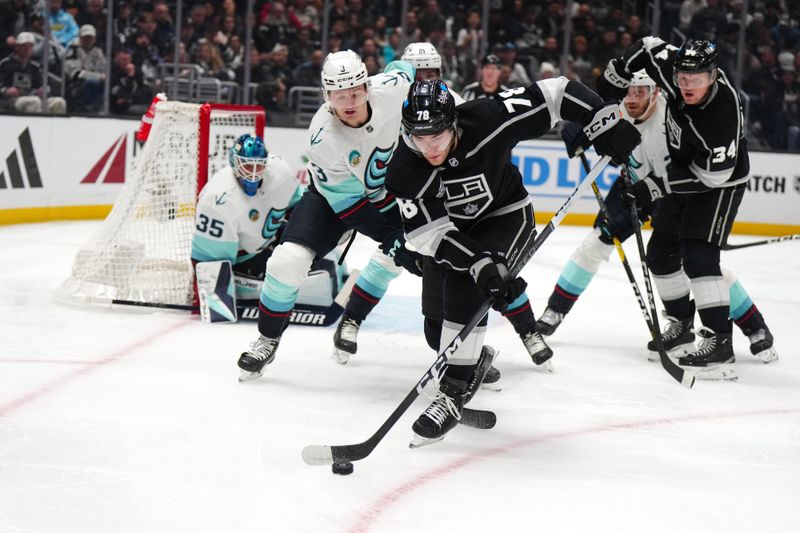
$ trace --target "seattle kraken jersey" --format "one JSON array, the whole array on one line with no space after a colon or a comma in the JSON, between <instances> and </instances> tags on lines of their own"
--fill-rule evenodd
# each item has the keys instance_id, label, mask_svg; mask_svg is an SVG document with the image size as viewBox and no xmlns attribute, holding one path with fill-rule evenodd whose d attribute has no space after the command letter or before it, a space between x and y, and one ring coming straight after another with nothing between
<instances>
[{"instance_id":1,"label":"seattle kraken jersey","mask_svg":"<svg viewBox=\"0 0 800 533\"><path fill-rule=\"evenodd\" d=\"M634 125L641 135L641 143L635 148L630 157L628 166L631 177L635 182L648 176L663 179L667 174L667 165L670 160L665 131L665 120L666 101L661 93L653 103L655 109L652 115L646 120L638 123L634 121Z\"/></svg>"},{"instance_id":2,"label":"seattle kraken jersey","mask_svg":"<svg viewBox=\"0 0 800 533\"><path fill-rule=\"evenodd\" d=\"M384 185L387 165L397 147L401 121L402 103L406 96L411 79L404 71L380 74L370 77L371 91L369 98L370 116L365 124L357 128L348 127L331 112L328 105L323 105L314 117L309 128L308 169L315 189L324 196L336 214L342 218L355 209L366 199L376 205L386 208L383 201L386 196Z\"/></svg>"},{"instance_id":3,"label":"seattle kraken jersey","mask_svg":"<svg viewBox=\"0 0 800 533\"><path fill-rule=\"evenodd\" d=\"M561 77L506 91L494 97L469 101L456 107L458 142L442 166L434 167L423 158L409 137L404 136L387 172L387 189L398 198L408 242L418 251L455 270L466 270L484 251L480 245L464 233L479 220L507 213L531 202L519 171L511 162L511 150L520 141L536 138L550 130L561 119L574 120L584 124L588 122L594 109L602 104L602 99L580 83L568 81Z\"/></svg>"},{"instance_id":4,"label":"seattle kraken jersey","mask_svg":"<svg viewBox=\"0 0 800 533\"><path fill-rule=\"evenodd\" d=\"M279 156L271 154L268 158L266 174L261 186L253 197L245 194L234 175L230 167L223 168L215 174L201 192L196 209L195 226L192 242L192 259L199 261L229 260L234 264L248 259L275 241L277 232L285 222L287 211L295 205L305 191L300 185L287 163Z\"/></svg>"},{"instance_id":5,"label":"seattle kraken jersey","mask_svg":"<svg viewBox=\"0 0 800 533\"><path fill-rule=\"evenodd\" d=\"M734 186L747 181L749 170L749 156L742 126L743 118L737 91L722 69L717 69L717 78L710 88L710 97L701 105L686 105L681 96L680 90L673 80L673 63L677 49L656 37L645 37L634 44L621 59L611 60L604 75L606 81L618 89L627 89L632 72L644 69L660 87L668 102L665 119L668 148L671 158L670 172L665 181L668 192L687 193L706 191L713 188Z\"/></svg>"}]
</instances>

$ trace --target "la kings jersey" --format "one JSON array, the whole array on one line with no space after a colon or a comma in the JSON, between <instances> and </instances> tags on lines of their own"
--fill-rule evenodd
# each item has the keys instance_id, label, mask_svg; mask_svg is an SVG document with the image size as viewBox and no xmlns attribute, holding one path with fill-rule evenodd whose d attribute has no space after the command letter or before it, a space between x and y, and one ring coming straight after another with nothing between
<instances>
[{"instance_id":1,"label":"la kings jersey","mask_svg":"<svg viewBox=\"0 0 800 533\"><path fill-rule=\"evenodd\" d=\"M691 106L684 103L680 91L673 79L673 63L677 49L656 37L645 37L634 44L621 59L611 60L604 74L606 81L620 89L627 89L631 73L643 69L660 87L668 102L665 118L668 147L672 164L665 183L668 192L684 193L703 192L712 188L731 187L748 181L749 159L742 124L743 117L737 91L721 69L717 69L718 77L709 89L710 95L704 104Z\"/></svg>"},{"instance_id":2,"label":"la kings jersey","mask_svg":"<svg viewBox=\"0 0 800 533\"><path fill-rule=\"evenodd\" d=\"M561 119L574 120L585 124L592 116L591 110L602 104L602 99L580 83L570 82L561 77L506 91L495 97L469 101L456 107L458 135L458 143L441 167L432 167L413 145L413 140L405 136L389 167L387 178L387 189L398 198L407 239L419 253L429 256L455 270L467 270L483 251L479 244L465 234L478 220L511 212L529 203L530 199L519 171L511 162L511 149L521 141L536 138L547 132Z\"/></svg>"},{"instance_id":3,"label":"la kings jersey","mask_svg":"<svg viewBox=\"0 0 800 533\"><path fill-rule=\"evenodd\" d=\"M308 168L314 189L324 197L338 217L347 223L349 217L355 220L354 215L367 200L379 209L385 210L393 205L393 200L387 197L384 185L388 164L397 147L401 121L401 108L409 87L411 78L405 71L377 74L369 78L371 85L369 100L370 114L368 121L359 128L353 128L342 123L325 104L315 115L309 127L310 143L307 154L309 159Z\"/></svg>"},{"instance_id":4,"label":"la kings jersey","mask_svg":"<svg viewBox=\"0 0 800 533\"><path fill-rule=\"evenodd\" d=\"M201 192L196 209L195 228L192 243L192 260L201 261L230 260L232 264L249 259L275 241L277 232L285 222L287 211L296 205L304 192L287 163L280 156L269 154L266 174L261 186L253 197L245 194L234 175L230 167L223 168L215 174Z\"/></svg>"}]
</instances>

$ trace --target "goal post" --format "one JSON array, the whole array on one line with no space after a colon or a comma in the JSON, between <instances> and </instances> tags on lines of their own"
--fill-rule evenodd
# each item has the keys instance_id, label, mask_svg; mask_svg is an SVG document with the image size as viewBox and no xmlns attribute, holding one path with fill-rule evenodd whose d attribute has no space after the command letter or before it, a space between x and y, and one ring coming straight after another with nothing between
<instances>
[{"instance_id":1,"label":"goal post","mask_svg":"<svg viewBox=\"0 0 800 533\"><path fill-rule=\"evenodd\" d=\"M236 138L245 133L264 135L265 113L262 107L218 104L199 104L165 101L157 104L155 117L149 137L111 211L98 230L77 253L70 276L55 291L54 298L58 303L109 307L116 300L156 306L189 306L196 302L194 276L191 260L191 246L197 197L212 175L227 164L228 149Z\"/></svg>"}]
</instances>

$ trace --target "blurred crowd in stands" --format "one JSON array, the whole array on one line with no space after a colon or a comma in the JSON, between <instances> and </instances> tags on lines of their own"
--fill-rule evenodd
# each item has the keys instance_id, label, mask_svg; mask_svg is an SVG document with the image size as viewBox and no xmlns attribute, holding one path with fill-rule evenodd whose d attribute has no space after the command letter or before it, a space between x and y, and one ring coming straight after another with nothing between
<instances>
[{"instance_id":1,"label":"blurred crowd in stands","mask_svg":"<svg viewBox=\"0 0 800 533\"><path fill-rule=\"evenodd\" d=\"M720 66L735 80L743 2L739 0L661 0L660 27L655 32L646 20L646 1L603 0L572 4L572 13L566 14L566 1L489 0L488 36L483 40L483 3L470 0L410 0L404 14L400 0L332 0L327 28L323 28L323 0L254 1L254 16L246 17L244 0L184 0L177 62L196 64L202 77L244 84L245 21L252 20L251 92L238 91L239 102L246 93L272 115L272 123L291 115L288 93L292 87L318 87L324 51L353 49L361 55L371 75L378 72L389 62L400 57L407 43L429 40L441 53L443 77L458 91L477 81L490 93L493 85L511 87L562 74L592 86L607 62L643 36L654 33L677 45L686 37L714 40L720 52ZM141 114L155 93L164 90L158 65L175 62L176 1L115 0L112 27L107 26L106 0L0 0L0 111L70 113L97 113L102 109L106 76L110 76L110 111L114 114ZM741 89L746 95L751 139L757 146L800 152L800 81L800 0L755 0L749 2ZM49 98L43 103L42 57L46 46L49 54ZM571 14L572 30L567 61L561 61L566 19ZM44 12L49 20L51 41L44 43ZM111 57L106 57L106 35L111 31Z\"/></svg>"}]
</instances>

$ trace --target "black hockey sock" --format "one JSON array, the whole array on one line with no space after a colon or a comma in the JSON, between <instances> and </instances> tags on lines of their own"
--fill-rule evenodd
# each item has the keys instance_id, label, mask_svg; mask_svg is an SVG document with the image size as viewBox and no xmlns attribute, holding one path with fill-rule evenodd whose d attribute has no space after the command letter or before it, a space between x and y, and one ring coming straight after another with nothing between
<instances>
[{"instance_id":1,"label":"black hockey sock","mask_svg":"<svg viewBox=\"0 0 800 533\"><path fill-rule=\"evenodd\" d=\"M464 381L468 381L471 377L477 365L476 364L470 365L454 365L448 364L444 374L448 377L455 379Z\"/></svg>"},{"instance_id":2,"label":"black hockey sock","mask_svg":"<svg viewBox=\"0 0 800 533\"><path fill-rule=\"evenodd\" d=\"M536 321L531 308L530 302L527 299L522 306L514 309L509 309L502 313L510 322L518 335L526 334L535 331L535 323Z\"/></svg>"},{"instance_id":3,"label":"black hockey sock","mask_svg":"<svg viewBox=\"0 0 800 533\"><path fill-rule=\"evenodd\" d=\"M365 320L367 316L380 301L380 297L377 297L371 294L365 289L357 284L354 285L345 309L345 313L360 323Z\"/></svg>"},{"instance_id":4,"label":"black hockey sock","mask_svg":"<svg viewBox=\"0 0 800 533\"><path fill-rule=\"evenodd\" d=\"M285 312L280 312L269 310L261 303L259 307L258 328L261 335L271 338L279 338L288 325L291 311Z\"/></svg>"},{"instance_id":5,"label":"black hockey sock","mask_svg":"<svg viewBox=\"0 0 800 533\"><path fill-rule=\"evenodd\" d=\"M662 300L667 315L679 320L684 320L692 317L695 311L695 307L693 302L688 295L687 296L673 300Z\"/></svg>"},{"instance_id":6,"label":"black hockey sock","mask_svg":"<svg viewBox=\"0 0 800 533\"><path fill-rule=\"evenodd\" d=\"M574 295L557 284L556 285L548 301L548 308L564 315L568 314L572 307L578 299L578 295Z\"/></svg>"},{"instance_id":7,"label":"black hockey sock","mask_svg":"<svg viewBox=\"0 0 800 533\"><path fill-rule=\"evenodd\" d=\"M735 322L745 335L748 336L760 329L768 329L762 315L755 305L754 303L742 316L735 320Z\"/></svg>"},{"instance_id":8,"label":"black hockey sock","mask_svg":"<svg viewBox=\"0 0 800 533\"><path fill-rule=\"evenodd\" d=\"M717 306L698 310L702 324L716 333L721 333L723 334L731 332L731 322L729 318L729 306Z\"/></svg>"}]
</instances>

